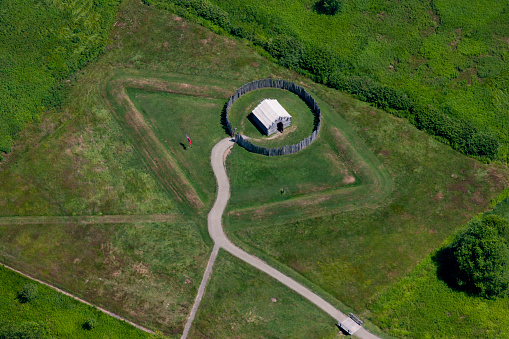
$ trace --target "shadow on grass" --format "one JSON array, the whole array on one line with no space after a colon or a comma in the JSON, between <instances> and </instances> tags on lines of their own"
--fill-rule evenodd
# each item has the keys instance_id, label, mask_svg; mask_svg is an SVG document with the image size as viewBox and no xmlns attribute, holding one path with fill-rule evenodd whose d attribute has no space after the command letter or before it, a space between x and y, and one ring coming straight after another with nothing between
<instances>
[{"instance_id":1,"label":"shadow on grass","mask_svg":"<svg viewBox=\"0 0 509 339\"><path fill-rule=\"evenodd\" d=\"M449 246L441 249L431 258L437 267L437 278L447 284L448 287L455 291L464 293L471 296L477 296L478 294L473 288L467 285L460 285L458 282L460 279L464 281L466 280L461 278L463 274L460 271L454 253L453 249Z\"/></svg>"},{"instance_id":2,"label":"shadow on grass","mask_svg":"<svg viewBox=\"0 0 509 339\"><path fill-rule=\"evenodd\" d=\"M220 119L220 123L222 127L226 134L230 136L230 132L228 128L227 120L226 119L226 111L228 103L228 100L224 105L222 109Z\"/></svg>"},{"instance_id":3,"label":"shadow on grass","mask_svg":"<svg viewBox=\"0 0 509 339\"><path fill-rule=\"evenodd\" d=\"M266 136L265 132L261 129L259 125L255 122L253 113L250 113L247 118L248 120L249 121L255 126L258 131L262 136Z\"/></svg>"},{"instance_id":4,"label":"shadow on grass","mask_svg":"<svg viewBox=\"0 0 509 339\"><path fill-rule=\"evenodd\" d=\"M342 5L340 1L328 0L321 0L316 2L313 6L313 10L318 14L333 15L340 12L342 8Z\"/></svg>"}]
</instances>

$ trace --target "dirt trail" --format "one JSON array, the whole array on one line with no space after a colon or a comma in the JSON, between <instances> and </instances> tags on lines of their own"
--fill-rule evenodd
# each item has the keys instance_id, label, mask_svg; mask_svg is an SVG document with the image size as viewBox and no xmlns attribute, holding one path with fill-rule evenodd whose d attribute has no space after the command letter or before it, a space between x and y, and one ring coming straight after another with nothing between
<instances>
[{"instance_id":1,"label":"dirt trail","mask_svg":"<svg viewBox=\"0 0 509 339\"><path fill-rule=\"evenodd\" d=\"M235 245L229 240L224 232L222 225L222 216L230 196L230 187L224 164L224 155L234 144L234 140L227 138L222 140L214 146L211 157L211 161L214 173L217 179L218 187L217 199L208 216L208 227L209 233L215 244L214 249L221 248L227 251L233 255L255 267L279 281L313 303L328 314L334 319L340 322L350 318L319 296L299 283L270 266L260 259L246 252ZM353 335L365 339L375 339L380 337L378 337L361 328ZM186 329L191 327L192 318L190 316ZM205 289L206 277L202 280L203 290ZM184 332L182 339L186 339L188 332ZM195 302L194 308L198 307ZM211 273L206 271L206 275Z\"/></svg>"}]
</instances>

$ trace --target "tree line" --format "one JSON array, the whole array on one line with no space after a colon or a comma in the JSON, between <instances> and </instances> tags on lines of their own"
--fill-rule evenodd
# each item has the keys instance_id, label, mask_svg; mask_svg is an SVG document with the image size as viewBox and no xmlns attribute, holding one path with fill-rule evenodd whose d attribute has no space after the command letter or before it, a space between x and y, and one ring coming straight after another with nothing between
<instances>
[{"instance_id":1,"label":"tree line","mask_svg":"<svg viewBox=\"0 0 509 339\"><path fill-rule=\"evenodd\" d=\"M401 117L406 117L418 128L428 132L460 152L481 159L493 160L497 155L500 143L498 137L489 131L480 130L470 122L454 117L431 106L423 106L401 90L383 85L367 76L352 75L355 71L355 67L349 59L343 57L333 50L318 44L306 44L300 41L296 33L285 29L277 17L269 17L262 12L256 12L255 6L247 8L245 13L229 13L221 8L205 0L144 0L150 4L157 4L184 16L196 15L205 19L226 32L252 41L263 49L285 67L296 70L327 86L353 94L358 98ZM330 1L319 1L314 8L320 8L330 15L341 9L341 4ZM263 28L258 29L256 25L244 24L255 20ZM232 20L232 14L237 19L243 20Z\"/></svg>"}]
</instances>

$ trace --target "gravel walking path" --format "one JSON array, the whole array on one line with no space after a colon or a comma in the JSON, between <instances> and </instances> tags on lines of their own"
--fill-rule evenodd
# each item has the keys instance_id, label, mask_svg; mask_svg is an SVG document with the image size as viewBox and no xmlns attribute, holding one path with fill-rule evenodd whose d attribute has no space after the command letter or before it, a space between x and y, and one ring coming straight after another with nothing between
<instances>
[{"instance_id":1,"label":"gravel walking path","mask_svg":"<svg viewBox=\"0 0 509 339\"><path fill-rule=\"evenodd\" d=\"M214 173L217 179L218 187L217 199L208 216L208 229L211 237L215 244L214 250L221 248L242 260L248 263L276 279L285 285L313 303L339 322L342 322L349 317L322 298L291 278L268 265L257 257L249 254L232 243L225 235L222 225L222 216L227 203L230 197L230 187L224 164L224 154L234 145L234 141L230 138L226 138L217 143L212 150L211 161ZM354 335L360 338L367 339L380 339L363 328L360 328ZM212 266L210 260L207 269L199 291L203 294ZM185 332L181 339L186 339L187 332ZM190 320L185 328L192 326ZM196 301L193 309L198 307ZM198 296L197 301L199 305Z\"/></svg>"}]
</instances>

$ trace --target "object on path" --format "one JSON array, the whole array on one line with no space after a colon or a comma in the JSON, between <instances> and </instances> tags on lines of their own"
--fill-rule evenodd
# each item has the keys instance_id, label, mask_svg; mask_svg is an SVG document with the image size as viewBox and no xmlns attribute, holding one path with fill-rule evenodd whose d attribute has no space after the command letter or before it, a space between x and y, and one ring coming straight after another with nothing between
<instances>
[{"instance_id":1,"label":"object on path","mask_svg":"<svg viewBox=\"0 0 509 339\"><path fill-rule=\"evenodd\" d=\"M358 330L361 328L363 322L357 317L352 313L350 313L348 318L347 318L340 323L338 323L339 327L348 334L353 334Z\"/></svg>"},{"instance_id":2,"label":"object on path","mask_svg":"<svg viewBox=\"0 0 509 339\"><path fill-rule=\"evenodd\" d=\"M264 99L252 112L254 120L266 135L271 135L275 133L280 126L281 132L285 126L286 127L291 125L291 117L289 113L282 107L276 99Z\"/></svg>"},{"instance_id":3,"label":"object on path","mask_svg":"<svg viewBox=\"0 0 509 339\"><path fill-rule=\"evenodd\" d=\"M190 137L186 134L186 137L188 141L189 145L190 147L191 145L191 141Z\"/></svg>"}]
</instances>

